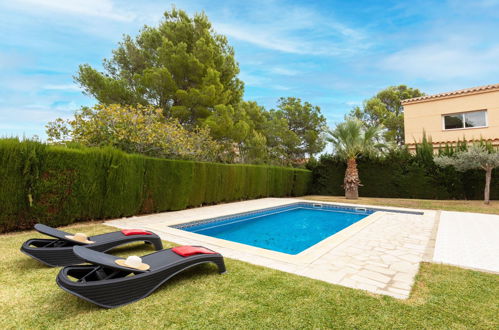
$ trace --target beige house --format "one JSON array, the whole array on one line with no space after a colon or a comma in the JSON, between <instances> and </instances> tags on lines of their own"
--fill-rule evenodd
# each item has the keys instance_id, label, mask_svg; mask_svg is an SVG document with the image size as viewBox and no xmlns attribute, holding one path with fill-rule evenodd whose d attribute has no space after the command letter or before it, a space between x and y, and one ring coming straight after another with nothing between
<instances>
[{"instance_id":1,"label":"beige house","mask_svg":"<svg viewBox=\"0 0 499 330\"><path fill-rule=\"evenodd\" d=\"M494 146L499 146L499 84L494 84L421 97L404 100L402 104L404 108L404 119L405 141L410 150L415 150L415 142L421 142L424 130L435 146L449 144L454 144L459 140L473 141L482 138L492 142Z\"/></svg>"}]
</instances>

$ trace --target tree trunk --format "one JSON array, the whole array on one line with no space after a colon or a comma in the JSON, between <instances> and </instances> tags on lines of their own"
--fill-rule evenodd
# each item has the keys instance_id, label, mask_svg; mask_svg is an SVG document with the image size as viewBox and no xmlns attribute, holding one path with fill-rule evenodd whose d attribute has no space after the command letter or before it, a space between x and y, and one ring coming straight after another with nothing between
<instances>
[{"instance_id":1,"label":"tree trunk","mask_svg":"<svg viewBox=\"0 0 499 330\"><path fill-rule=\"evenodd\" d=\"M347 160L347 166L345 174L344 181L345 197L348 199L358 199L358 188L361 184L360 185L360 180L358 174L357 166L355 158L351 158Z\"/></svg>"},{"instance_id":2,"label":"tree trunk","mask_svg":"<svg viewBox=\"0 0 499 330\"><path fill-rule=\"evenodd\" d=\"M489 204L490 202L490 187L492 171L492 168L487 168L485 169L486 173L486 179L484 193L484 202L485 204Z\"/></svg>"}]
</instances>

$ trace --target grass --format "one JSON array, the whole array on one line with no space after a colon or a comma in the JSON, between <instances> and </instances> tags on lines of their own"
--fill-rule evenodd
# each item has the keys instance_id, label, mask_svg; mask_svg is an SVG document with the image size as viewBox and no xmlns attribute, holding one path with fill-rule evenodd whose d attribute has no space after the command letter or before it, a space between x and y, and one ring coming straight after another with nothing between
<instances>
[{"instance_id":1,"label":"grass","mask_svg":"<svg viewBox=\"0 0 499 330\"><path fill-rule=\"evenodd\" d=\"M326 196L312 195L310 196L300 197L300 199L305 199L329 202L338 202L356 204L400 207L407 208L427 209L451 211L469 212L495 214L499 214L499 200L490 201L489 205L484 204L483 201L471 200L438 200L416 199L383 198L360 197L356 200L347 199L342 196Z\"/></svg>"},{"instance_id":2,"label":"grass","mask_svg":"<svg viewBox=\"0 0 499 330\"><path fill-rule=\"evenodd\" d=\"M410 299L404 301L334 285L226 258L228 273L220 276L214 265L204 265L177 276L150 296L136 303L111 310L103 309L70 295L57 287L55 277L59 269L46 267L19 252L20 245L28 238L42 236L31 231L0 235L0 328L104 328L108 329L137 328L236 328L251 329L274 328L413 328L468 328L497 329L499 325L497 314L499 307L499 275L490 274L447 266L423 263ZM94 234L112 231L110 227L93 224L80 224L68 227L67 231L78 231ZM114 251L119 255L142 254L149 253L152 249L141 244L132 249L123 248ZM166 243L167 247L174 244Z\"/></svg>"}]
</instances>

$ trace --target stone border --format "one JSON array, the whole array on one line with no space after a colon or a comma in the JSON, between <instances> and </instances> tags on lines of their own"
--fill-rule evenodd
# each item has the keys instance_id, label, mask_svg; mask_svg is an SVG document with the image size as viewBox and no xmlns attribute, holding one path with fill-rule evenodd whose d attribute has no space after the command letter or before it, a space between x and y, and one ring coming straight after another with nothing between
<instances>
[{"instance_id":1,"label":"stone border","mask_svg":"<svg viewBox=\"0 0 499 330\"><path fill-rule=\"evenodd\" d=\"M312 262L318 258L354 235L361 230L377 220L384 212L377 212L372 214L312 246L298 254L293 255L257 247L204 235L186 231L179 229L166 226L160 230L165 233L179 237L189 238L202 243L220 247L227 248L244 253L249 253L271 259L276 261L280 261L297 265L307 264Z\"/></svg>"},{"instance_id":2,"label":"stone border","mask_svg":"<svg viewBox=\"0 0 499 330\"><path fill-rule=\"evenodd\" d=\"M178 229L188 228L199 225L211 223L220 222L237 218L245 216L254 215L264 215L269 212L276 210L280 210L284 211L302 207L306 207L312 209L324 209L324 205L326 209L338 210L346 212L347 211L358 211L358 209L364 209L367 216L368 215L372 214L377 210L373 209L367 209L363 207L357 207L357 208L333 205L326 204L314 203L297 202L280 206L276 206L259 210L246 212L235 213L231 215L224 216L207 219L198 220L186 222L179 220L178 224L171 225L171 227ZM321 205L321 207L315 207L315 205Z\"/></svg>"},{"instance_id":3,"label":"stone border","mask_svg":"<svg viewBox=\"0 0 499 330\"><path fill-rule=\"evenodd\" d=\"M426 262L433 262L433 256L434 256L436 240L440 221L441 211L437 209L435 216L435 220L430 239L429 240L425 250L425 254L423 256L423 261Z\"/></svg>"}]
</instances>

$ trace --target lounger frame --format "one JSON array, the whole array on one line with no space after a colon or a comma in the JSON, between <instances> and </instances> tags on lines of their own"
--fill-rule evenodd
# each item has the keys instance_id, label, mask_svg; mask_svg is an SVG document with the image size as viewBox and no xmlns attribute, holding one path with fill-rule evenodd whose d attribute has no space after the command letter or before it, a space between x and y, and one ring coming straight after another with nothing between
<instances>
[{"instance_id":1,"label":"lounger frame","mask_svg":"<svg viewBox=\"0 0 499 330\"><path fill-rule=\"evenodd\" d=\"M117 257L100 253L105 256L97 256L97 251L92 255L86 254L85 248L76 247L76 254L94 265L68 266L63 268L59 273L56 280L57 284L64 290L80 298L105 308L113 308L132 303L148 296L175 275L188 269L204 263L213 263L217 265L220 274L225 273L226 269L222 255L218 254L199 254L187 257L178 257L174 262L158 267L152 268L148 271L139 271L117 265L114 261ZM154 252L159 258L161 253L168 253L171 249ZM143 256L145 262L148 256Z\"/></svg>"},{"instance_id":2,"label":"lounger frame","mask_svg":"<svg viewBox=\"0 0 499 330\"><path fill-rule=\"evenodd\" d=\"M94 251L105 252L120 246L135 242L144 242L148 244L152 244L157 251L163 248L160 237L153 233L150 235L134 235L126 236L118 232L109 233L90 237L88 238L97 242L90 244L85 244L70 240L65 237L68 233L44 225L36 224L35 229L41 233L54 237L51 239L30 239L23 243L21 247L22 252L48 266L53 267L81 264L85 261L75 255L73 251L73 246L84 246Z\"/></svg>"}]
</instances>

